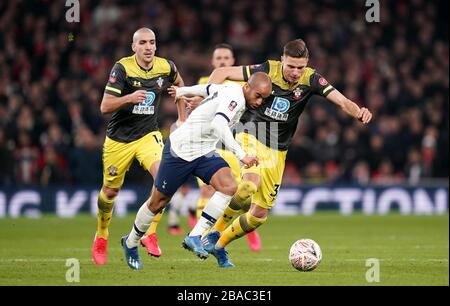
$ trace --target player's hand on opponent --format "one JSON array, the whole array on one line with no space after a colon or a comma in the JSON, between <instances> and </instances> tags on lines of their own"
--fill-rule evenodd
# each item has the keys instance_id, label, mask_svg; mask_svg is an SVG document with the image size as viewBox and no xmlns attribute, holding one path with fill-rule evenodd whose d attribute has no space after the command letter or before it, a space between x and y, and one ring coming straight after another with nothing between
<instances>
[{"instance_id":1,"label":"player's hand on opponent","mask_svg":"<svg viewBox=\"0 0 450 306\"><path fill-rule=\"evenodd\" d=\"M357 116L358 120L365 124L369 123L372 118L372 113L366 108L360 108L360 109Z\"/></svg>"},{"instance_id":2,"label":"player's hand on opponent","mask_svg":"<svg viewBox=\"0 0 450 306\"><path fill-rule=\"evenodd\" d=\"M147 96L147 92L144 90L138 90L128 95L131 103L139 103L144 102Z\"/></svg>"},{"instance_id":3,"label":"player's hand on opponent","mask_svg":"<svg viewBox=\"0 0 450 306\"><path fill-rule=\"evenodd\" d=\"M171 86L167 89L170 96L174 98L176 97L176 92L178 88L178 86L173 85Z\"/></svg>"},{"instance_id":4,"label":"player's hand on opponent","mask_svg":"<svg viewBox=\"0 0 450 306\"><path fill-rule=\"evenodd\" d=\"M240 161L245 165L243 166L247 169L253 166L253 165L257 166L259 165L259 161L257 157L248 155L247 155Z\"/></svg>"},{"instance_id":5,"label":"player's hand on opponent","mask_svg":"<svg viewBox=\"0 0 450 306\"><path fill-rule=\"evenodd\" d=\"M193 97L185 97L185 102L188 109L191 110L195 109L200 103L204 98L200 96L195 96Z\"/></svg>"}]
</instances>

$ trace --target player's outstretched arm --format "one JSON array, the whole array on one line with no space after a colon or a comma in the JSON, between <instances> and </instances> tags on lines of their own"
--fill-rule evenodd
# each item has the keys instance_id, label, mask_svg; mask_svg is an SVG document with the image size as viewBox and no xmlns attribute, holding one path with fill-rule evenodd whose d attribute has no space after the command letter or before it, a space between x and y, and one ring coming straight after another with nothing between
<instances>
[{"instance_id":1,"label":"player's outstretched arm","mask_svg":"<svg viewBox=\"0 0 450 306\"><path fill-rule=\"evenodd\" d=\"M139 103L143 102L146 98L147 94L145 90L138 90L130 94L122 97L118 97L111 95L107 93L104 93L102 101L100 106L100 110L102 114L106 114L114 112L121 108L124 105L128 103Z\"/></svg>"},{"instance_id":2,"label":"player's outstretched arm","mask_svg":"<svg viewBox=\"0 0 450 306\"><path fill-rule=\"evenodd\" d=\"M190 97L199 96L206 97L217 90L216 86L215 85L205 84L201 84L203 85L186 86L184 87L172 86L168 88L168 93L173 97L179 98L186 97Z\"/></svg>"},{"instance_id":3,"label":"player's outstretched arm","mask_svg":"<svg viewBox=\"0 0 450 306\"><path fill-rule=\"evenodd\" d=\"M226 67L216 68L211 74L208 81L209 84L221 84L226 80L240 81L244 81L243 66L232 66L230 67Z\"/></svg>"},{"instance_id":4,"label":"player's outstretched arm","mask_svg":"<svg viewBox=\"0 0 450 306\"><path fill-rule=\"evenodd\" d=\"M337 105L345 112L351 116L365 124L370 122L372 118L372 113L366 108L361 108L355 103L348 99L337 90L332 90L326 98L331 101Z\"/></svg>"}]
</instances>

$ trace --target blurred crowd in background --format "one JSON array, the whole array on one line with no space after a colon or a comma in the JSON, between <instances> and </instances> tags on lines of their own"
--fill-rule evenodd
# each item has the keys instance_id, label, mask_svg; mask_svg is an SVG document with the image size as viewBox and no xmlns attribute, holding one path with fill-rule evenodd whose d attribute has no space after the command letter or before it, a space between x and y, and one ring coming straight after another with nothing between
<instances>
[{"instance_id":1,"label":"blurred crowd in background","mask_svg":"<svg viewBox=\"0 0 450 306\"><path fill-rule=\"evenodd\" d=\"M67 23L65 1L0 1L0 186L30 186L102 184L102 166L101 155L108 117L100 114L99 107L109 73L116 60L132 54L131 45L132 34L137 28L145 26L153 29L157 36L157 55L174 61L187 85L194 85L199 78L211 73L210 59L213 46L224 41L234 46L238 65L261 63L267 59L279 59L284 44L291 39L304 38L311 54L310 64L348 98L373 112L373 122L366 127L349 117L334 105L319 97L313 99L300 119L298 129L289 150L283 184L290 185L318 183L377 183L381 184L400 183L416 184L429 179L448 179L449 95L448 1L405 0L381 1L380 23L368 23L365 18L367 9L364 0L341 1L321 0L310 1L298 0L283 1L223 0L129 0L81 1L80 23ZM160 126L166 136L171 125L176 119L176 110L169 96L162 100ZM148 183L151 177L135 164L127 175L126 183Z\"/></svg>"}]
</instances>

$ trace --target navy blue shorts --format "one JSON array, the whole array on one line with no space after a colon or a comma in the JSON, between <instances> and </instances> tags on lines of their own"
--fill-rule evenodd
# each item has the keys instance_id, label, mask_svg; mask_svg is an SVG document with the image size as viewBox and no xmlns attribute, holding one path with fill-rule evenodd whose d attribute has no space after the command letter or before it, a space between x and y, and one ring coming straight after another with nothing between
<instances>
[{"instance_id":1,"label":"navy blue shorts","mask_svg":"<svg viewBox=\"0 0 450 306\"><path fill-rule=\"evenodd\" d=\"M155 181L155 186L157 190L166 195L173 195L177 190L181 186L189 179L190 175L194 175L202 180L208 185L213 175L220 169L224 167L229 167L228 163L217 153L212 154L208 154L208 156L202 156L190 162L184 160L176 156L176 155L171 149L170 139L168 139L165 144L162 155L162 159L159 168Z\"/></svg>"}]
</instances>

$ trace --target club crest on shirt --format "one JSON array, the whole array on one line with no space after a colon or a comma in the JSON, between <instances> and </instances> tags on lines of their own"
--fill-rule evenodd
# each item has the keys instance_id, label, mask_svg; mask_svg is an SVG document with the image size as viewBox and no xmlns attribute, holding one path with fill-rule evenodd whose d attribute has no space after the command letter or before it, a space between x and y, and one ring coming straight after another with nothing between
<instances>
[{"instance_id":1,"label":"club crest on shirt","mask_svg":"<svg viewBox=\"0 0 450 306\"><path fill-rule=\"evenodd\" d=\"M303 90L299 88L297 88L293 91L294 95L294 99L296 100L299 100L301 97Z\"/></svg>"},{"instance_id":2,"label":"club crest on shirt","mask_svg":"<svg viewBox=\"0 0 450 306\"><path fill-rule=\"evenodd\" d=\"M111 165L112 166L110 166L107 168L109 175L113 176L117 176L118 175L117 170L118 172L118 168L115 167Z\"/></svg>"},{"instance_id":3,"label":"club crest on shirt","mask_svg":"<svg viewBox=\"0 0 450 306\"><path fill-rule=\"evenodd\" d=\"M116 71L113 71L110 76L109 78L109 82L111 83L115 83L117 79L117 75Z\"/></svg>"},{"instance_id":4,"label":"club crest on shirt","mask_svg":"<svg viewBox=\"0 0 450 306\"><path fill-rule=\"evenodd\" d=\"M232 100L228 107L229 110L232 111L236 108L237 104L237 102L233 101Z\"/></svg>"},{"instance_id":5,"label":"club crest on shirt","mask_svg":"<svg viewBox=\"0 0 450 306\"><path fill-rule=\"evenodd\" d=\"M160 76L156 82L159 88L161 88L163 85L164 81Z\"/></svg>"}]
</instances>

